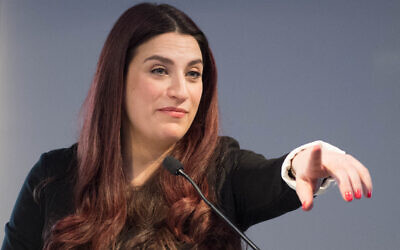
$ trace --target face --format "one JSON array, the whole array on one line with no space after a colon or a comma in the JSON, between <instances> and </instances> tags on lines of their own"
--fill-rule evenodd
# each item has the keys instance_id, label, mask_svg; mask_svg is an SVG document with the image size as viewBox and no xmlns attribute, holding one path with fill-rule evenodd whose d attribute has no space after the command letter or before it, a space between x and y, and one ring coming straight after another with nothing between
<instances>
[{"instance_id":1,"label":"face","mask_svg":"<svg viewBox=\"0 0 400 250\"><path fill-rule=\"evenodd\" d=\"M164 143L173 144L185 135L194 119L199 105L202 93L202 75L203 67L201 51L197 42L192 36L172 32L159 35L144 43L136 48L134 57L128 67L126 79L125 108L127 129L132 138L136 142Z\"/></svg>"}]
</instances>

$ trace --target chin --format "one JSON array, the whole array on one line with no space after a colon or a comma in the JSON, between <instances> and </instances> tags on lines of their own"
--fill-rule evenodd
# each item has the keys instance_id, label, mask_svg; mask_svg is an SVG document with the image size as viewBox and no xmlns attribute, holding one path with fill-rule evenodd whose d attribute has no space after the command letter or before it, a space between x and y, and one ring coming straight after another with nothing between
<instances>
[{"instance_id":1,"label":"chin","mask_svg":"<svg viewBox=\"0 0 400 250\"><path fill-rule=\"evenodd\" d=\"M170 142L174 143L178 141L185 135L186 131L174 129L166 129L163 133L161 137L164 138L166 139L164 140L172 141Z\"/></svg>"}]
</instances>

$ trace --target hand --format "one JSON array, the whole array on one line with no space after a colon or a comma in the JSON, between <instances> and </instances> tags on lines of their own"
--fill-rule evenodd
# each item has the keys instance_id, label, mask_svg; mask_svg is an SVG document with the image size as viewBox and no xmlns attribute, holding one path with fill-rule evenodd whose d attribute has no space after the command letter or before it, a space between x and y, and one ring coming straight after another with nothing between
<instances>
[{"instance_id":1,"label":"hand","mask_svg":"<svg viewBox=\"0 0 400 250\"><path fill-rule=\"evenodd\" d=\"M372 181L368 169L355 158L348 154L343 154L332 151L321 149L321 145L315 145L317 146L310 147L298 153L292 160L292 166L296 174L296 191L301 202L303 210L308 211L312 209L313 205L313 195L316 191L319 178L325 178L331 176L336 180L342 196L345 201L349 202L353 200L353 196L359 200L362 196L361 192L363 192L366 197L371 198L372 190Z\"/></svg>"}]
</instances>

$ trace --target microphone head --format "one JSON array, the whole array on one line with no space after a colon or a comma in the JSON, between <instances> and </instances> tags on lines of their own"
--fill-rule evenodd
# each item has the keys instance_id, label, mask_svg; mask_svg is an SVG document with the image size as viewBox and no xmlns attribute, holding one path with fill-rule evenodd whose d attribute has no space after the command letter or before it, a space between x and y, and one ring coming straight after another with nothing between
<instances>
[{"instance_id":1,"label":"microphone head","mask_svg":"<svg viewBox=\"0 0 400 250\"><path fill-rule=\"evenodd\" d=\"M182 163L173 157L171 156L167 156L163 161L162 165L172 174L175 175L179 175L179 169L182 169L183 171L183 167Z\"/></svg>"}]
</instances>

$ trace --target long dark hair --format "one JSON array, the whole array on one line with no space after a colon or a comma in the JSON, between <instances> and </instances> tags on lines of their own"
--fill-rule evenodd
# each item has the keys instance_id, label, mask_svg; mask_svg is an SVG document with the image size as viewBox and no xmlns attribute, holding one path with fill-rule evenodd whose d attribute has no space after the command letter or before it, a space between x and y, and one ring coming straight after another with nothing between
<instances>
[{"instance_id":1,"label":"long dark hair","mask_svg":"<svg viewBox=\"0 0 400 250\"><path fill-rule=\"evenodd\" d=\"M75 210L73 214L58 221L53 225L46 239L44 249L70 249L75 248L104 249L117 248L121 233L125 232L126 224L131 214L141 214L139 205L129 207L130 195L136 195L135 202L149 198L149 192L128 192L124 174L121 145L121 133L123 114L123 103L125 91L125 80L127 67L134 56L136 47L155 36L169 32L176 32L193 36L197 41L202 53L204 66L203 73L203 93L197 114L189 130L173 149L172 154L184 164L187 171L211 200L216 201L216 194L210 186L207 177L213 165L212 160L218 145L217 73L214 59L205 36L197 26L187 15L173 7L165 4L160 5L144 3L128 9L116 22L106 40L99 59L95 76L82 109L83 121L77 149L78 169L74 191ZM136 247L152 247L146 241L154 241L162 247L175 248L173 242L185 242L195 248L209 248L211 243L226 249L240 248L240 241L236 235L226 229L199 198L190 185L180 178L175 178L163 170L159 170L156 179L161 200L157 206L164 208L163 224L169 233L163 235L151 233L141 234L141 239L132 241ZM151 237L161 238L155 240Z\"/></svg>"}]
</instances>

